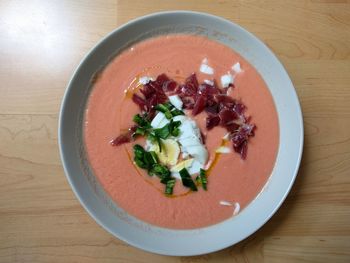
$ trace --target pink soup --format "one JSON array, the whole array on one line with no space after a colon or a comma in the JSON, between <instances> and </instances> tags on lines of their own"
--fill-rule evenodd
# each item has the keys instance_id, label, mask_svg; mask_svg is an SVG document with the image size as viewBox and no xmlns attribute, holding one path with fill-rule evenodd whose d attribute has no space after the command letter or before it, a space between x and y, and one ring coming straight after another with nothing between
<instances>
[{"instance_id":1,"label":"pink soup","mask_svg":"<svg viewBox=\"0 0 350 263\"><path fill-rule=\"evenodd\" d=\"M191 229L212 225L232 217L238 203L241 211L260 193L270 176L274 166L279 143L279 131L278 118L272 97L265 83L259 74L249 63L227 46L203 37L188 35L167 35L146 40L127 49L113 59L98 76L90 96L85 114L84 140L89 161L95 175L105 190L118 205L136 218L157 226L176 229ZM209 160L212 164L208 176L208 191L191 192L178 181L175 186L174 193L171 197L164 195L164 187L156 177L151 177L133 164L133 146L136 142L144 146L144 140L140 139L117 147L111 147L110 141L133 125L132 117L140 111L130 98L130 92L137 90L138 78L145 76L153 76L154 78L163 73L178 82L183 82L191 73L195 73L200 83L209 77L198 69L205 57L215 71L209 78L218 80L229 71L234 63L239 62L242 71L233 78L235 87L231 92L231 96L242 101L247 108L246 113L256 126L255 136L249 140L247 156L244 161L233 151L227 154L214 154L227 130L219 126L209 131L205 127L205 113L203 112L194 118L206 138L206 145L209 155ZM236 205L222 205L226 202Z\"/></svg>"}]
</instances>

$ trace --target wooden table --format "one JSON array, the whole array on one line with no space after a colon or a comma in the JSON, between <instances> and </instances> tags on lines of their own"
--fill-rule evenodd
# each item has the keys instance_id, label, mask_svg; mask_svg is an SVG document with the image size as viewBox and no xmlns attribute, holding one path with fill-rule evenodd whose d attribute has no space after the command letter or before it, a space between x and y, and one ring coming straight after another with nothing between
<instances>
[{"instance_id":1,"label":"wooden table","mask_svg":"<svg viewBox=\"0 0 350 263\"><path fill-rule=\"evenodd\" d=\"M7 262L234 262L338 262L350 262L350 2L345 0L286 1L163 1L159 0L137 1L122 0L118 1L18 1L2 0L0 4L0 237L0 262ZM112 236L95 223L78 202L68 184L63 172L58 152L57 137L58 114L61 100L67 83L74 69L87 51L103 36L118 26L133 18L155 11L185 9L207 12L224 17L241 25L260 38L275 52L286 68L298 92L304 116L305 134L305 144L302 165L295 184L287 199L273 218L255 234L238 244L222 251L197 257L168 257L151 254L132 247Z\"/></svg>"}]
</instances>

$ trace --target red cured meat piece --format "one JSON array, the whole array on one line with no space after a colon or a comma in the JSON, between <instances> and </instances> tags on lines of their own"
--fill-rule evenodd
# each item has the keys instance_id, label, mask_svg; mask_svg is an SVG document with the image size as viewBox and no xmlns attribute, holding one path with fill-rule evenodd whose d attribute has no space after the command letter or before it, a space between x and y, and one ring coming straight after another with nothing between
<instances>
[{"instance_id":1,"label":"red cured meat piece","mask_svg":"<svg viewBox=\"0 0 350 263\"><path fill-rule=\"evenodd\" d=\"M206 104L206 100L205 96L198 96L196 99L192 112L192 113L194 116L198 114L204 110Z\"/></svg>"},{"instance_id":2,"label":"red cured meat piece","mask_svg":"<svg viewBox=\"0 0 350 263\"><path fill-rule=\"evenodd\" d=\"M206 127L209 131L210 130L216 126L218 126L220 122L220 117L216 115L209 115L206 119Z\"/></svg>"},{"instance_id":3,"label":"red cured meat piece","mask_svg":"<svg viewBox=\"0 0 350 263\"><path fill-rule=\"evenodd\" d=\"M146 101L136 94L133 94L132 99L134 103L138 105L141 111L147 110L146 109Z\"/></svg>"},{"instance_id":4,"label":"red cured meat piece","mask_svg":"<svg viewBox=\"0 0 350 263\"><path fill-rule=\"evenodd\" d=\"M234 120L238 119L237 118L237 114L233 111L227 108L223 108L219 113L219 115L221 120L221 124L222 126L226 126L232 124Z\"/></svg>"}]
</instances>

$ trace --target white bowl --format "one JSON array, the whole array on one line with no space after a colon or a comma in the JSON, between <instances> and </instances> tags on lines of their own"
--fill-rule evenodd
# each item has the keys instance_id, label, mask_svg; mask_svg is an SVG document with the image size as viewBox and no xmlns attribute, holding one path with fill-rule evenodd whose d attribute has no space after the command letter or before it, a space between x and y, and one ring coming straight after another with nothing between
<instances>
[{"instance_id":1,"label":"white bowl","mask_svg":"<svg viewBox=\"0 0 350 263\"><path fill-rule=\"evenodd\" d=\"M147 251L167 255L179 255L183 256L204 254L222 249L237 243L255 232L274 214L286 197L296 177L302 155L303 139L303 126L301 110L297 96L292 83L285 70L273 53L256 37L239 26L227 20L211 15L202 13L181 11L156 13L136 19L120 27L101 40L86 56L75 71L66 91L61 107L59 123L59 144L61 157L64 169L69 182L78 199L91 216L105 229L120 239L134 246ZM174 230L157 227L141 221L129 215L115 204L104 191L94 176L86 159L82 138L83 116L85 106L91 86L90 80L95 72L108 62L111 57L119 51L131 44L153 36L172 33L186 33L203 35L229 46L240 54L257 69L270 89L277 109L280 128L280 143L276 162L271 176L261 193L237 216L212 226L191 230Z\"/></svg>"}]
</instances>

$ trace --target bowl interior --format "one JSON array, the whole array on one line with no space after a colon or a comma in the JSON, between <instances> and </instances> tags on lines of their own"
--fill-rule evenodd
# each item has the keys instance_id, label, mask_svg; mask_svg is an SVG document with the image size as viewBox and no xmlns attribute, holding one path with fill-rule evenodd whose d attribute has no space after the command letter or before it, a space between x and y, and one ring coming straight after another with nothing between
<instances>
[{"instance_id":1,"label":"bowl interior","mask_svg":"<svg viewBox=\"0 0 350 263\"><path fill-rule=\"evenodd\" d=\"M66 175L73 190L82 204L92 217L103 227L114 235L128 243L142 249L152 252L169 255L195 255L207 253L221 249L236 243L245 238L257 230L273 215L285 198L289 191L297 173L301 157L303 141L303 133L302 118L299 102L292 84L284 68L270 50L258 39L242 28L226 20L207 14L192 12L179 11L158 13L137 19L117 29L108 35L91 50L78 67L69 84L61 106L59 129L59 143L61 156ZM276 163L270 179L262 191L254 201L237 216L215 225L204 228L191 230L176 230L166 229L150 225L130 216L115 204L104 191L93 174L86 158L82 138L82 130L85 105L92 87L90 82L95 73L107 64L114 55L133 43L155 36L174 33L185 33L201 35L220 42L230 47L240 54L258 70L269 88L274 100L278 114L280 129L280 143Z\"/></svg>"}]
</instances>

